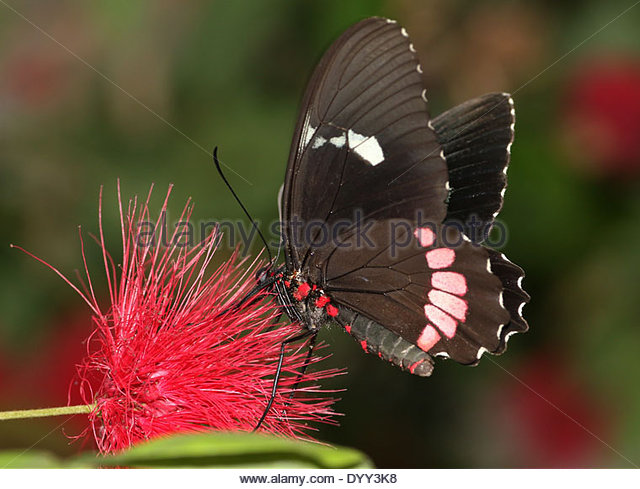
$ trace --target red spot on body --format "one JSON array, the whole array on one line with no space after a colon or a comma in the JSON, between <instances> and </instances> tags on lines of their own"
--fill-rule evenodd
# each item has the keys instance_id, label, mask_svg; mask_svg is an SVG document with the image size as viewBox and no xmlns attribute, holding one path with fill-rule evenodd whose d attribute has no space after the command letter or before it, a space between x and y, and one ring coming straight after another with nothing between
<instances>
[{"instance_id":1,"label":"red spot on body","mask_svg":"<svg viewBox=\"0 0 640 489\"><path fill-rule=\"evenodd\" d=\"M299 286L297 290L293 295L294 299L298 300L296 301L301 301L307 297L311 289L311 288L308 283L304 282L299 285Z\"/></svg>"},{"instance_id":2,"label":"red spot on body","mask_svg":"<svg viewBox=\"0 0 640 489\"><path fill-rule=\"evenodd\" d=\"M286 287L290 287L291 283L289 280L285 280L284 282Z\"/></svg>"},{"instance_id":3,"label":"red spot on body","mask_svg":"<svg viewBox=\"0 0 640 489\"><path fill-rule=\"evenodd\" d=\"M424 360L419 360L411 365L409 368L409 372L413 375L417 367L423 363L424 363Z\"/></svg>"},{"instance_id":4,"label":"red spot on body","mask_svg":"<svg viewBox=\"0 0 640 489\"><path fill-rule=\"evenodd\" d=\"M366 353L367 350L367 344L366 340L362 340L360 343L361 346Z\"/></svg>"},{"instance_id":5,"label":"red spot on body","mask_svg":"<svg viewBox=\"0 0 640 489\"><path fill-rule=\"evenodd\" d=\"M345 325L344 327L346 332L349 334L351 334L351 325Z\"/></svg>"},{"instance_id":6,"label":"red spot on body","mask_svg":"<svg viewBox=\"0 0 640 489\"><path fill-rule=\"evenodd\" d=\"M330 302L330 301L329 297L325 296L321 296L316 299L315 304L316 307L321 308L323 307Z\"/></svg>"},{"instance_id":7,"label":"red spot on body","mask_svg":"<svg viewBox=\"0 0 640 489\"><path fill-rule=\"evenodd\" d=\"M334 317L338 315L338 308L330 304L328 304L326 308L327 313L329 316Z\"/></svg>"},{"instance_id":8,"label":"red spot on body","mask_svg":"<svg viewBox=\"0 0 640 489\"><path fill-rule=\"evenodd\" d=\"M317 288L318 287L314 284L312 287L312 291L313 289L315 291Z\"/></svg>"}]
</instances>

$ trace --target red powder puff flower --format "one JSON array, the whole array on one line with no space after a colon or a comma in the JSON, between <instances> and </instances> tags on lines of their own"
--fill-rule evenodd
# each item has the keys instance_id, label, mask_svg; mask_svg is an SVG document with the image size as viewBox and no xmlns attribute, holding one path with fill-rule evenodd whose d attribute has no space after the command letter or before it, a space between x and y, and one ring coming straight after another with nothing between
<instances>
[{"instance_id":1,"label":"red powder puff flower","mask_svg":"<svg viewBox=\"0 0 640 489\"><path fill-rule=\"evenodd\" d=\"M243 270L236 254L216 269L211 264L219 240L216 231L207 236L199 246L189 249L181 244L177 232L163 243L159 231L154 234L158 246L145 246L138 231L138 222L149 222L148 199L143 206L132 200L125 216L120 202L123 251L122 264L116 267L107 251L102 226L100 193L100 234L97 240L102 251L110 299L110 306L105 310L98 304L83 252L87 284L82 292L59 272L51 267L80 294L92 310L96 328L88 343L88 356L79 369L81 392L86 403L96 405L89 417L99 450L103 452L119 451L138 441L176 432L215 430L252 430L263 413L270 396L281 344L286 339L300 332L299 325L276 323L279 311L273 300L259 300L234 307L255 285L254 277L258 262ZM306 361L307 349L302 344L287 352L273 405L260 431L295 437L306 437L312 421L331 422L333 399L318 387L317 381L338 374L336 370L308 372L300 380L299 373ZM190 218L191 208L187 203L180 221ZM170 188L160 214L166 211Z\"/></svg>"}]
</instances>

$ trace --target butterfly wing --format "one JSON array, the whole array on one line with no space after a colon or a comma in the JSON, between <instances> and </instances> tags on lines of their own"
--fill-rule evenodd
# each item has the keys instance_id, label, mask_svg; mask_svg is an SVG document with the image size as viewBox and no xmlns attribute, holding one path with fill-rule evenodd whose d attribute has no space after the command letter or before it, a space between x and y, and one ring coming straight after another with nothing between
<instances>
[{"instance_id":1,"label":"butterfly wing","mask_svg":"<svg viewBox=\"0 0 640 489\"><path fill-rule=\"evenodd\" d=\"M493 251L469 242L461 229L441 226L446 219L466 217L477 210L484 222L491 222L502 202L506 147L512 135L511 118L484 116L480 102L442 116L437 127L430 122L419 62L405 30L393 22L378 18L362 21L345 32L328 50L313 74L303 101L303 108L295 134L283 189L282 210L287 268L320 286L339 308L335 319L362 343L364 349L418 375L429 375L432 367L431 355L444 355L466 364L475 363L484 351L498 353L505 348L507 334L526 329L520 306L529 299L520 287L522 271ZM503 149L498 163L490 153L469 178L462 157L476 163L474 154L485 151L482 134L488 131L506 132L510 138L485 139ZM465 129L475 131L471 150L464 149ZM462 127L455 123L460 117L468 117ZM485 195L477 202L473 195Z\"/></svg>"},{"instance_id":2,"label":"butterfly wing","mask_svg":"<svg viewBox=\"0 0 640 489\"><path fill-rule=\"evenodd\" d=\"M447 221L455 221L463 225L466 234L476 242L483 242L502 206L507 181L506 177L510 156L510 150L514 136L515 114L513 101L510 95L505 93L490 93L465 102L434 118L432 124L447 161L450 189L449 205L447 211ZM476 219L474 226L470 226L472 219Z\"/></svg>"}]
</instances>

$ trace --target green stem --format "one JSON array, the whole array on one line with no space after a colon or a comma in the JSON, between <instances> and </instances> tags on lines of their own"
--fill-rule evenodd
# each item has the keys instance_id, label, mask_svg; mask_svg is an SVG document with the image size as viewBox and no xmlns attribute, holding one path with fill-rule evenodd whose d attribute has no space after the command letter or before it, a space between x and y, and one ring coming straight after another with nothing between
<instances>
[{"instance_id":1,"label":"green stem","mask_svg":"<svg viewBox=\"0 0 640 489\"><path fill-rule=\"evenodd\" d=\"M6 420L30 418L54 416L65 415L71 415L85 413L90 413L95 408L95 404L90 404L86 405L80 405L49 408L22 410L0 412L0 421Z\"/></svg>"}]
</instances>

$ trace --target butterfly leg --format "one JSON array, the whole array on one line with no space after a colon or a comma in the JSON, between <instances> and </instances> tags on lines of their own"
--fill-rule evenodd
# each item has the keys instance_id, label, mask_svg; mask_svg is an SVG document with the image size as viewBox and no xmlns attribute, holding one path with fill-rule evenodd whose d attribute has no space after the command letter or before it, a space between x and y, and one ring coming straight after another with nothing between
<instances>
[{"instance_id":1,"label":"butterfly leg","mask_svg":"<svg viewBox=\"0 0 640 489\"><path fill-rule=\"evenodd\" d=\"M277 388L281 372L287 345L301 340L313 335L313 342L317 334L317 330L307 330L302 333L286 340L281 343L280 352L272 389L270 398L264 411L256 426L252 431L255 432L260 428L273 404L277 392ZM307 357L309 360L312 349ZM300 375L296 385L300 381ZM303 368L305 370L307 361Z\"/></svg>"},{"instance_id":2,"label":"butterfly leg","mask_svg":"<svg viewBox=\"0 0 640 489\"><path fill-rule=\"evenodd\" d=\"M308 350L306 358L304 363L293 386L292 390L289 396L289 401L290 401L298 387L310 363L313 352L318 335L318 329L312 331L312 335L309 341Z\"/></svg>"}]
</instances>

